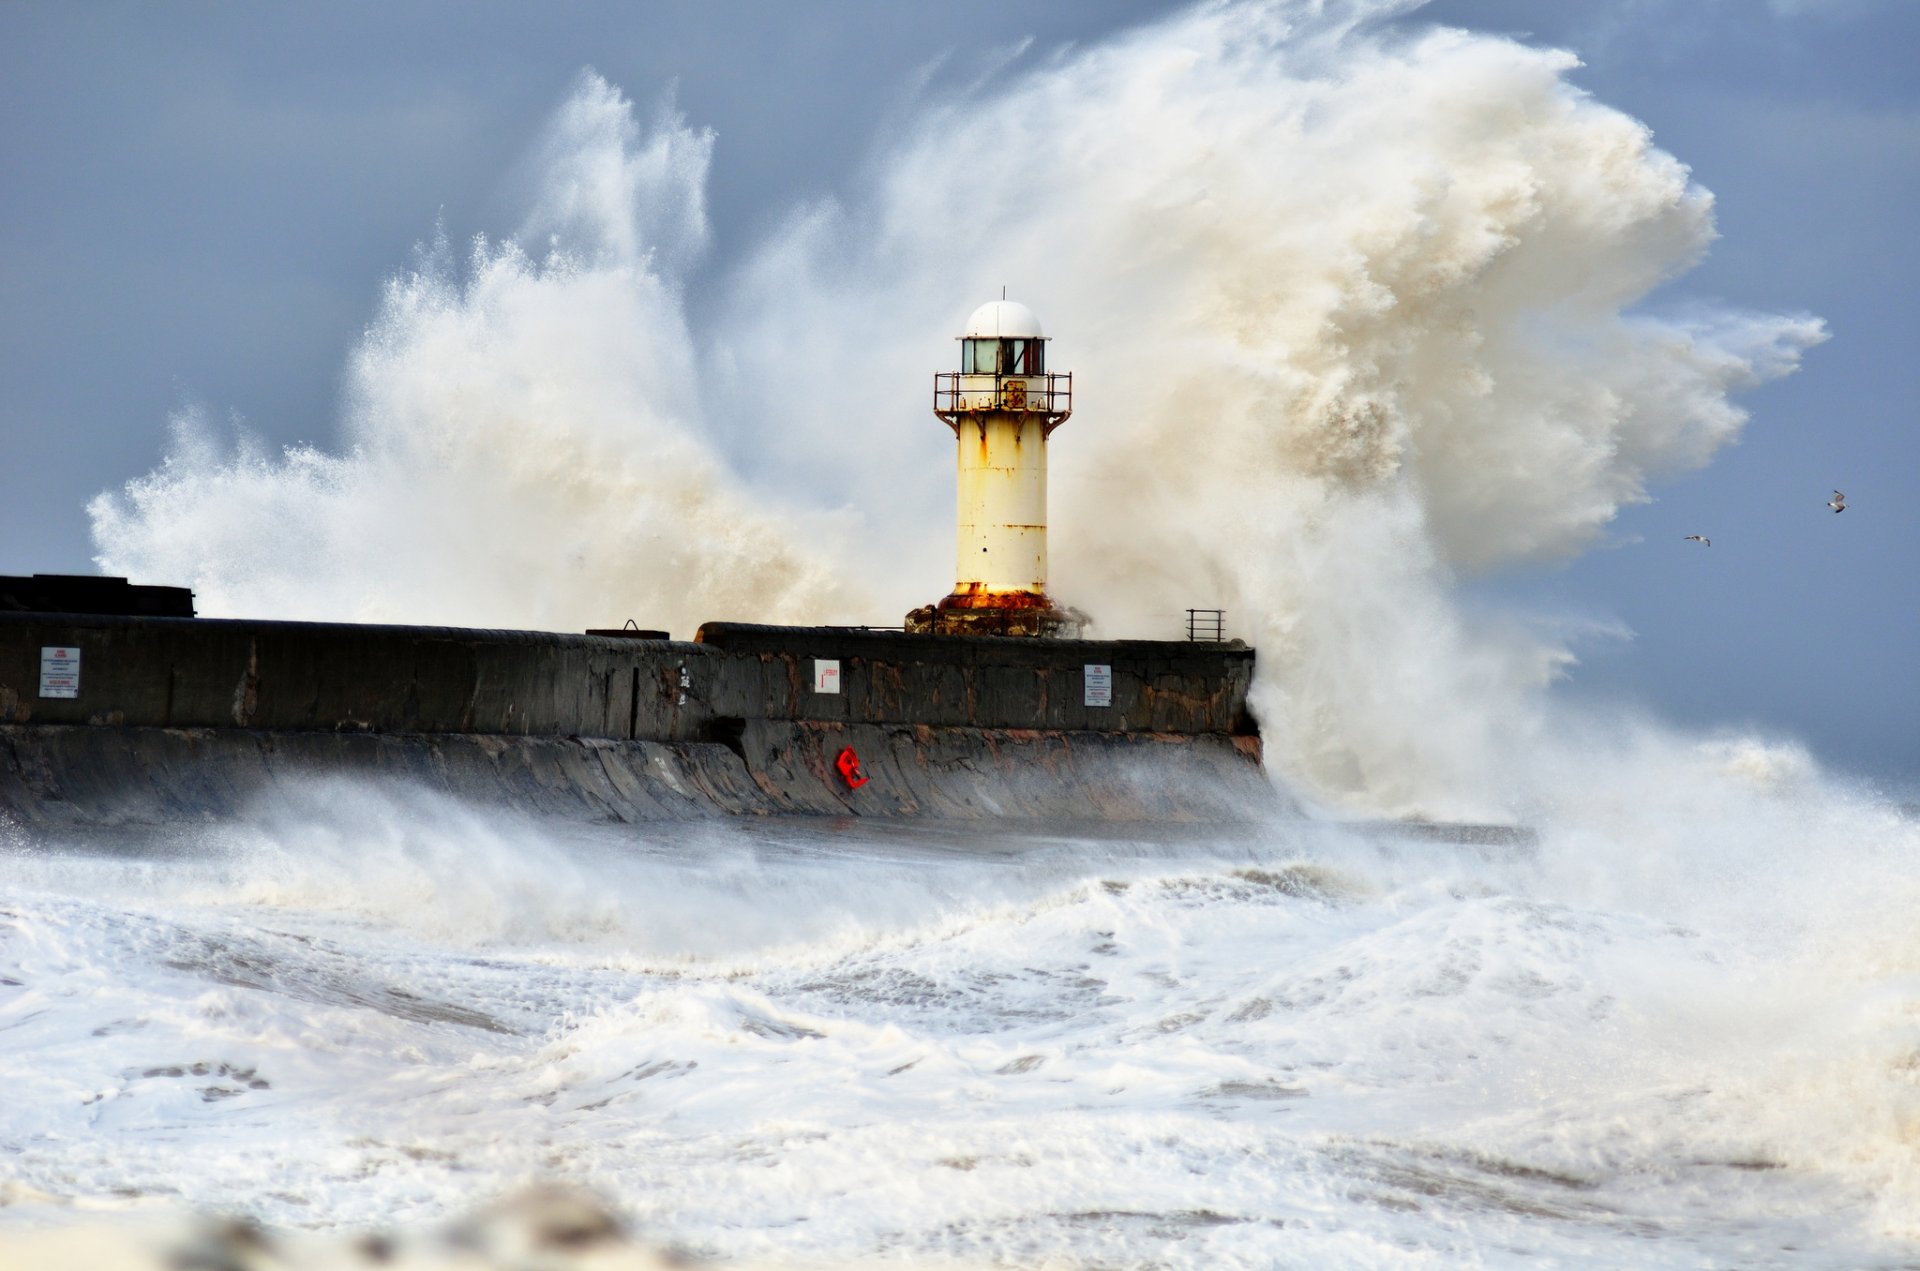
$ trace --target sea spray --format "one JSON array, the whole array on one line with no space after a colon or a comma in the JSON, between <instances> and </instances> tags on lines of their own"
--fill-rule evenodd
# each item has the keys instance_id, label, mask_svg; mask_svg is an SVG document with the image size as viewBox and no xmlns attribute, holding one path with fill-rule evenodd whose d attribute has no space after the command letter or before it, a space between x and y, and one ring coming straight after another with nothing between
<instances>
[{"instance_id":1,"label":"sea spray","mask_svg":"<svg viewBox=\"0 0 1920 1271\"><path fill-rule=\"evenodd\" d=\"M1372 812L1465 818L1523 815L1544 800L1524 761L1555 733L1542 691L1572 659L1550 624L1457 600L1460 576L1580 550L1655 479L1706 462L1745 420L1728 393L1789 369L1823 329L1814 319L1694 308L1651 314L1636 306L1698 258L1712 238L1711 199L1639 124L1569 85L1572 57L1495 37L1393 24L1406 4L1209 5L1092 47L1023 61L964 90L928 93L879 139L859 189L795 212L781 231L713 275L702 329L687 328L684 286L705 247L704 184L712 138L665 109L645 128L616 89L585 74L531 160L531 211L513 238L426 249L420 266L393 280L351 364L341 450L225 451L188 417L163 468L92 505L103 567L196 587L205 612L573 628L631 617L687 635L704 618L887 623L948 586L950 441L926 413L926 378L953 360L949 338L972 303L1008 281L1040 310L1079 389L1077 415L1052 448L1054 588L1111 635L1174 635L1180 609L1217 605L1262 654L1256 700L1271 766L1320 799Z\"/></svg>"},{"instance_id":2,"label":"sea spray","mask_svg":"<svg viewBox=\"0 0 1920 1271\"><path fill-rule=\"evenodd\" d=\"M924 380L928 297L1013 281L1053 334L1055 365L1076 372L1076 416L1051 445L1053 588L1111 635L1176 635L1184 608L1217 605L1262 654L1258 708L1272 766L1324 797L1383 812L1472 818L1524 810L1521 759L1547 735L1541 691L1569 662L1567 647L1519 618L1459 604L1455 580L1511 562L1559 558L1595 542L1623 504L1645 499L1648 481L1704 463L1745 421L1728 392L1789 369L1822 329L1815 319L1695 309L1648 314L1634 307L1696 260L1712 238L1711 199L1638 123L1568 85L1571 56L1459 31L1411 32L1378 21L1405 6L1215 5L928 106L878 160L870 190L802 218L743 280L745 324L720 329L735 363L798 346L812 355L849 324L876 326L860 355L895 378ZM802 400L784 444L799 450L830 429L853 432L836 489L882 487L882 473L904 464L898 410L843 417L832 400Z\"/></svg>"},{"instance_id":3,"label":"sea spray","mask_svg":"<svg viewBox=\"0 0 1920 1271\"><path fill-rule=\"evenodd\" d=\"M64 1197L164 1192L300 1225L380 1224L463 1209L474 1190L548 1172L607 1185L652 1229L724 1254L1223 1266L1900 1264L1912 1260L1920 1072L1920 827L1777 738L1683 735L1650 719L1572 709L1542 691L1571 656L1540 624L1462 601L1459 579L1587 548L1653 481L1708 461L1743 425L1730 393L1791 368L1822 330L1813 319L1645 303L1708 248L1712 201L1638 124L1569 85L1569 55L1398 21L1407 5L1210 5L1094 47L1020 59L978 87L928 95L881 139L858 191L795 211L781 232L717 274L698 330L683 315L708 141L670 115L643 129L611 87L585 78L536 156L536 209L516 236L429 258L391 285L355 363L341 446L272 455L183 438L161 470L94 506L104 565L197 588L214 612L583 625L617 595L646 615L882 620L945 589L951 442L925 409L960 318L1005 282L1043 315L1080 401L1053 448L1055 584L1110 634L1167 634L1178 608L1216 602L1261 650L1259 700L1270 766L1325 801L1378 812L1522 816L1538 833L1532 852L1489 852L1288 824L1165 844L988 834L981 857L901 828L776 826L709 839L565 841L540 828L484 826L405 791L212 832L195 869L26 841L7 864L2 1143L26 1184Z\"/></svg>"},{"instance_id":4,"label":"sea spray","mask_svg":"<svg viewBox=\"0 0 1920 1271\"><path fill-rule=\"evenodd\" d=\"M536 151L536 203L519 235L501 242L478 239L462 254L442 237L422 248L417 266L386 283L377 314L349 362L340 453L302 445L274 458L247 440L225 447L200 411L182 411L163 467L90 506L104 569L193 586L203 614L563 629L618 625L627 617L689 637L702 619L817 621L847 612L855 576L828 567L845 528L834 514L742 490L704 438L702 387L682 310L683 275L705 242L702 192L711 141L669 112L643 131L622 95L586 74Z\"/></svg>"},{"instance_id":5,"label":"sea spray","mask_svg":"<svg viewBox=\"0 0 1920 1271\"><path fill-rule=\"evenodd\" d=\"M318 1230L439 1221L532 1176L592 1182L657 1237L727 1256L834 1263L874 1254L1008 1266L1099 1265L1146 1257L1169 1267L1714 1264L1898 1265L1912 1238L1913 885L1920 828L1829 796L1770 826L1765 814L1664 823L1686 852L1593 826L1549 830L1535 852L1487 851L1294 824L1154 840L984 828L994 851L971 855L940 826L793 824L575 832L474 820L400 788L360 801L316 789L325 809L212 828L162 862L139 833L101 857L36 845L9 856L0 939L0 1075L12 1091L0 1127L21 1195L218 1209ZM420 894L438 873L448 904Z\"/></svg>"}]
</instances>

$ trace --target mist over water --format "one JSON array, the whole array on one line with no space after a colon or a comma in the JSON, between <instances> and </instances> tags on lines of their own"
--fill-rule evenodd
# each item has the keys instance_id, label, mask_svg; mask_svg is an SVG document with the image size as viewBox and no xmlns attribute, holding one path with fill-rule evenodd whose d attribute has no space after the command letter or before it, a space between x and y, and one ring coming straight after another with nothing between
<instances>
[{"instance_id":1,"label":"mist over water","mask_svg":"<svg viewBox=\"0 0 1920 1271\"><path fill-rule=\"evenodd\" d=\"M570 828L473 813L417 792L320 786L276 815L116 844L11 843L0 920L0 1076L13 1094L0 1112L12 1183L0 1230L45 1217L35 1197L80 1199L102 1220L173 1206L238 1210L279 1226L334 1228L436 1221L530 1178L562 1177L601 1187L651 1235L731 1258L972 1266L1904 1265L1915 1242L1919 948L1909 920L1920 828L1863 805L1734 814L1640 846L1593 830L1548 832L1536 852L1483 851L1296 824L1185 831L1117 826L1098 837L1026 827L730 823L704 828ZM1859 839L1851 860L1807 846Z\"/></svg>"},{"instance_id":2,"label":"mist over water","mask_svg":"<svg viewBox=\"0 0 1920 1271\"><path fill-rule=\"evenodd\" d=\"M1513 816L1532 810L1510 773L1542 740L1541 691L1571 658L1550 618L1467 610L1452 595L1458 577L1589 547L1650 481L1706 462L1744 422L1729 393L1789 369L1823 330L1815 318L1724 311L1644 312L1638 303L1697 259L1712 239L1711 199L1639 124L1569 86L1570 55L1455 31L1389 36L1377 21L1405 5L1215 5L1088 49L1020 61L968 90L929 94L879 142L863 181L840 200L796 209L782 230L703 283L702 329L688 327L687 281L707 248L703 189L714 139L664 106L646 120L612 85L585 73L528 162L528 216L509 238L426 246L415 269L390 281L349 369L340 447L265 454L185 412L164 467L91 507L103 569L194 586L206 613L574 629L632 618L688 636L702 619L887 622L944 591L951 568L951 441L927 415L926 388L968 309L1005 282L1040 310L1079 389L1078 414L1053 442L1053 589L1112 635L1172 635L1184 607L1219 605L1262 655L1258 706L1274 765L1318 797L1391 814Z\"/></svg>"},{"instance_id":3,"label":"mist over water","mask_svg":"<svg viewBox=\"0 0 1920 1271\"><path fill-rule=\"evenodd\" d=\"M92 505L103 566L191 582L206 614L567 629L638 619L673 627L685 638L703 618L821 619L851 605L827 552L805 546L833 540L834 516L740 488L706 438L697 354L681 308L684 272L706 242L702 190L712 141L670 114L642 129L625 98L589 74L557 114L532 164L541 177L527 221L514 237L456 248L441 236L421 248L416 268L386 283L374 319L348 365L340 450L299 447L274 456L243 440L228 448L197 410L174 419L175 444L161 469Z\"/></svg>"},{"instance_id":4,"label":"mist over water","mask_svg":"<svg viewBox=\"0 0 1920 1271\"><path fill-rule=\"evenodd\" d=\"M1920 1239L1920 830L1782 738L1686 735L1655 720L1573 709L1546 691L1572 662L1570 623L1463 602L1461 581L1603 545L1616 512L1738 437L1738 390L1793 370L1820 321L1665 300L1713 239L1712 200L1639 124L1568 84L1572 56L1457 30L1405 35L1382 24L1410 4L1210 5L1098 45L1011 61L973 86L926 92L881 140L857 189L807 207L725 267L709 264L703 188L714 136L584 73L530 160L526 220L500 239L425 245L415 268L389 282L349 367L339 443L270 454L184 412L164 466L91 505L104 570L196 588L204 613L575 629L633 618L687 637L702 619L885 623L946 591L951 567L951 439L926 410L965 313L1004 284L1039 312L1076 387L1076 415L1051 441L1053 590L1113 636L1170 636L1184 607L1219 605L1260 654L1256 700L1270 769L1317 806L1374 815L1523 820L1541 831L1532 854L1491 857L1285 824L1215 839L872 830L729 827L616 840L489 818L403 790L315 794L312 805L102 856L15 837L4 930L20 1064L37 1097L0 1120L35 1186L60 1195L149 1190L183 1151L206 1154L189 1202L239 1195L275 1221L324 1225L443 1214L479 1188L549 1171L600 1182L649 1221L727 1254L952 1255L1008 1266L1152 1256L1171 1266L1898 1264ZM205 1099L192 1079L140 1074L203 1061L270 1075L271 1090ZM310 1133L333 1153L284 1163L289 1138Z\"/></svg>"}]
</instances>

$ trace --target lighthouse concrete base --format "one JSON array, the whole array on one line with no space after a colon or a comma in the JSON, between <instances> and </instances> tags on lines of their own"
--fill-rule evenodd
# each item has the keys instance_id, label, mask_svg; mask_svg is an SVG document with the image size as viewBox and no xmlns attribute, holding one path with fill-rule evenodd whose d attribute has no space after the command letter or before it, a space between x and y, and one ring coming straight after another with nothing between
<instances>
[{"instance_id":1,"label":"lighthouse concrete base","mask_svg":"<svg viewBox=\"0 0 1920 1271\"><path fill-rule=\"evenodd\" d=\"M1001 607L946 607L942 605L929 605L910 611L904 618L905 631L910 634L994 636L1069 639L1081 638L1087 623L1087 615L1075 609L1047 604L1041 606Z\"/></svg>"}]
</instances>

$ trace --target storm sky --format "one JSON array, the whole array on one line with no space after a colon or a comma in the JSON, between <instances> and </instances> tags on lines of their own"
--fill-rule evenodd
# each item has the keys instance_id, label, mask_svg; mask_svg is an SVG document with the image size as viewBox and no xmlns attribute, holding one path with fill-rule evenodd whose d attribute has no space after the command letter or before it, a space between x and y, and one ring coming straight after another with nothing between
<instances>
[{"instance_id":1,"label":"storm sky","mask_svg":"<svg viewBox=\"0 0 1920 1271\"><path fill-rule=\"evenodd\" d=\"M374 314L381 287L441 228L453 242L515 228L529 147L587 66L644 106L669 100L715 139L707 195L713 247L687 282L689 322L700 326L704 279L719 279L806 203L848 194L871 177L871 157L918 100L1153 19L1179 6L1127 0L1037 6L989 1L961 7L895 4L453 4L286 6L13 3L0 9L0 223L3 227L0 573L93 571L86 502L152 470L166 454L168 416L193 405L274 445L337 442L343 368ZM1637 704L1688 726L1738 725L1803 738L1824 761L1911 789L1920 771L1920 552L1914 294L1920 283L1914 209L1920 198L1920 7L1903 0L1437 0L1398 19L1406 28L1451 24L1572 50L1583 62L1573 82L1636 118L1715 195L1719 242L1657 297L1818 316L1832 332L1795 373L1736 398L1752 416L1739 444L1620 515L1602 546L1568 562L1463 581L1491 603L1537 605L1592 620L1564 693ZM952 296L955 322L984 297ZM1849 495L1844 516L1825 509L1833 488Z\"/></svg>"}]
</instances>

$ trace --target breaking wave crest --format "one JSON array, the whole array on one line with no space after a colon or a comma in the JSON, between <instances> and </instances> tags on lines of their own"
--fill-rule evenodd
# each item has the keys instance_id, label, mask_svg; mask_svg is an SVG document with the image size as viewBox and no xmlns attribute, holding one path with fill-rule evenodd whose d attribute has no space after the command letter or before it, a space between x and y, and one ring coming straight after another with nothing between
<instances>
[{"instance_id":1,"label":"breaking wave crest","mask_svg":"<svg viewBox=\"0 0 1920 1271\"><path fill-rule=\"evenodd\" d=\"M1543 692L1572 656L1540 623L1459 603L1460 578L1587 548L1655 480L1706 463L1745 422L1730 393L1788 371L1825 332L1814 318L1644 304L1701 256L1713 236L1711 198L1640 124L1570 85L1571 55L1455 30L1413 31L1387 23L1415 5L1210 4L1099 45L1046 57L1027 53L972 87L927 92L879 144L855 192L794 210L782 229L733 264L705 266L704 185L712 139L667 109L645 126L617 89L586 73L538 148L532 212L511 238L429 246L414 269L391 281L350 366L340 448L225 446L190 412L163 467L92 504L100 564L109 571L194 586L207 613L579 628L630 617L686 635L701 619L884 622L944 591L950 550L950 440L926 415L926 376L951 360L950 338L970 305L1007 282L1040 310L1080 391L1076 417L1054 440L1053 587L1110 635L1167 635L1184 606L1221 604L1262 655L1256 698L1272 766L1321 799L1397 815L1530 815L1556 796L1520 763L1556 731ZM685 289L704 266L710 317L690 328Z\"/></svg>"},{"instance_id":2,"label":"breaking wave crest","mask_svg":"<svg viewBox=\"0 0 1920 1271\"><path fill-rule=\"evenodd\" d=\"M1571 709L1545 692L1573 655L1551 624L1462 599L1462 580L1601 544L1617 512L1739 435L1738 391L1789 371L1825 333L1817 319L1662 302L1713 239L1712 197L1635 122L1570 85L1571 55L1480 35L1394 24L1416 4L1210 4L1093 47L1012 59L978 85L927 91L879 143L855 192L804 206L737 260L710 261L703 192L714 138L585 74L534 152L528 215L512 234L459 248L438 238L387 288L350 365L338 445L272 452L183 412L165 464L91 506L103 568L195 588L207 613L581 628L629 617L685 635L703 619L886 622L945 590L951 547L951 439L925 412L961 316L1005 282L1044 316L1079 402L1052 445L1054 590L1112 635L1166 635L1185 606L1221 604L1260 653L1256 698L1270 767L1317 800L1378 814L1525 819L1535 850L1506 857L1302 824L1253 827L1246 843L1004 842L1007 826L742 827L582 835L487 818L414 792L312 790L276 816L212 829L161 863L13 848L6 984L22 990L13 1134L36 1186L107 1196L184 1174L204 1196L259 1194L280 1221L347 1224L454 1207L462 1187L539 1168L612 1180L650 1222L724 1242L726 1253L950 1252L1015 1265L1164 1253L1168 1265L1775 1261L1830 1245L1822 1266L1903 1258L1916 1233L1920 828L1780 741ZM280 1120L205 1112L264 1099L253 1079L333 1135L331 1153L287 1153ZM220 1146L180 1171L177 1126Z\"/></svg>"},{"instance_id":3,"label":"breaking wave crest","mask_svg":"<svg viewBox=\"0 0 1920 1271\"><path fill-rule=\"evenodd\" d=\"M162 467L90 507L104 569L193 585L205 614L573 629L635 617L687 633L702 618L825 619L847 603L826 551L798 549L793 540L828 541L840 533L833 517L742 491L704 435L696 353L682 310L683 277L705 245L704 188L712 140L669 112L643 130L626 99L595 75L585 75L538 148L539 191L524 227L505 242L476 239L462 258L443 236L421 250L416 267L386 283L377 314L349 362L340 452L299 445L275 456L247 438L225 447L200 411L176 416L173 445Z\"/></svg>"}]
</instances>

